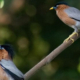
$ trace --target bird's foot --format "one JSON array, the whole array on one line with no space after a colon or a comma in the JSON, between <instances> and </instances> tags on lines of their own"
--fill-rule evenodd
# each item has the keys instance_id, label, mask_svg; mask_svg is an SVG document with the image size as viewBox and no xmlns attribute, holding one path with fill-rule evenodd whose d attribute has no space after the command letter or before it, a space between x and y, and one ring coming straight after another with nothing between
<instances>
[{"instance_id":1,"label":"bird's foot","mask_svg":"<svg viewBox=\"0 0 80 80\"><path fill-rule=\"evenodd\" d=\"M78 37L78 33L77 32L73 32L68 38L63 41L65 42L69 42L67 41L71 40L73 44L74 40L72 37L76 34Z\"/></svg>"},{"instance_id":2,"label":"bird's foot","mask_svg":"<svg viewBox=\"0 0 80 80\"><path fill-rule=\"evenodd\" d=\"M63 41L67 43L69 40L71 40L73 44L74 40L75 39L73 39L69 36L68 38Z\"/></svg>"}]
</instances>

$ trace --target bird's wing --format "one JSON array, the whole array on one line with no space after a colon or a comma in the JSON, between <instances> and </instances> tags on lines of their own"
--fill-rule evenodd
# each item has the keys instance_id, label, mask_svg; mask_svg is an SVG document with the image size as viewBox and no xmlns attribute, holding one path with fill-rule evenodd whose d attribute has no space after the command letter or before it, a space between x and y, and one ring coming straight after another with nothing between
<instances>
[{"instance_id":1,"label":"bird's wing","mask_svg":"<svg viewBox=\"0 0 80 80\"><path fill-rule=\"evenodd\" d=\"M21 78L23 78L24 77L22 72L17 68L11 60L6 60L2 59L0 63L0 64L4 66L5 68L6 69L10 71Z\"/></svg>"},{"instance_id":2,"label":"bird's wing","mask_svg":"<svg viewBox=\"0 0 80 80\"><path fill-rule=\"evenodd\" d=\"M80 21L80 10L77 10L79 9L72 7L70 7L64 10L70 18L74 19L75 20Z\"/></svg>"},{"instance_id":3,"label":"bird's wing","mask_svg":"<svg viewBox=\"0 0 80 80\"><path fill-rule=\"evenodd\" d=\"M11 79L9 80L24 80L24 79L19 77L15 74L9 70L5 68L1 63L0 65L7 74L9 74L9 78L11 75Z\"/></svg>"}]
</instances>

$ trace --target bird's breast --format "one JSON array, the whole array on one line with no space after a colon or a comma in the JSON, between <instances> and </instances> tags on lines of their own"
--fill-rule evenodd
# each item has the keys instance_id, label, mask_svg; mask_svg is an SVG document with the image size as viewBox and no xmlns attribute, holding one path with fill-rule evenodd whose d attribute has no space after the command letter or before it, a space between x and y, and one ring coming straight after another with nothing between
<instances>
[{"instance_id":1,"label":"bird's breast","mask_svg":"<svg viewBox=\"0 0 80 80\"><path fill-rule=\"evenodd\" d=\"M76 21L70 18L64 11L65 10L56 10L56 13L60 20L61 20L66 24L70 26L75 25L76 25Z\"/></svg>"}]
</instances>

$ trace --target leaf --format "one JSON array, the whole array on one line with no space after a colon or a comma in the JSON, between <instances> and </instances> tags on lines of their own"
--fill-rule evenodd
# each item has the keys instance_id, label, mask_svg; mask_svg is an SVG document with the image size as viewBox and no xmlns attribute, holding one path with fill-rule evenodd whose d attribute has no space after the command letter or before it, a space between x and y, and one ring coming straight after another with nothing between
<instances>
[{"instance_id":1,"label":"leaf","mask_svg":"<svg viewBox=\"0 0 80 80\"><path fill-rule=\"evenodd\" d=\"M4 4L4 0L0 0L0 8L3 8Z\"/></svg>"}]
</instances>

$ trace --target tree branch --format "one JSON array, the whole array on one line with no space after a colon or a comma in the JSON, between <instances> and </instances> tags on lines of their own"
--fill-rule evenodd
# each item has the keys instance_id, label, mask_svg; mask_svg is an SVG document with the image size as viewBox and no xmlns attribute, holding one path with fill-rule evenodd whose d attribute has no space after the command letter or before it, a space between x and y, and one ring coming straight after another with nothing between
<instances>
[{"instance_id":1,"label":"tree branch","mask_svg":"<svg viewBox=\"0 0 80 80\"><path fill-rule=\"evenodd\" d=\"M48 55L37 64L31 69L27 72L24 74L25 79L28 80L35 72L36 74L36 70L37 71L42 67L53 60L57 55L58 55L64 50L72 44L73 44L71 40L67 41L69 42L64 42L54 50ZM76 33L72 38L74 39L75 42L80 36L80 33L78 33L79 35L77 37Z\"/></svg>"}]
</instances>

